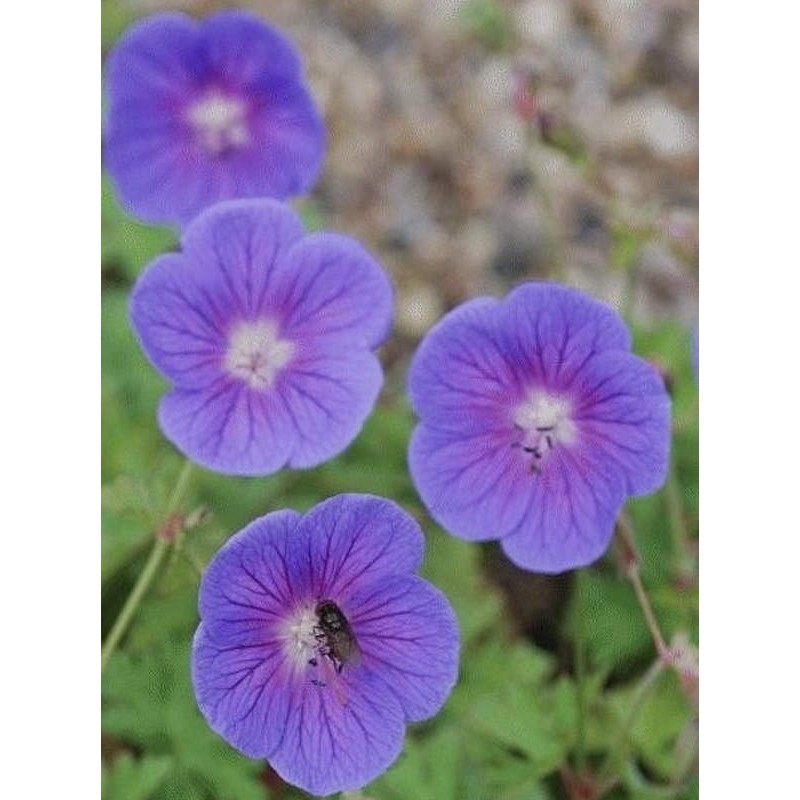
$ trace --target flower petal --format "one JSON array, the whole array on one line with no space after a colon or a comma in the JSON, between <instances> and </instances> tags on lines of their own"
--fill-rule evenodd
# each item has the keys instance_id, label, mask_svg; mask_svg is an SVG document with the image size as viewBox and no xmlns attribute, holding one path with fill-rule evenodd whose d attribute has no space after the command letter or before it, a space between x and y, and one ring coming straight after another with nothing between
<instances>
[{"instance_id":1,"label":"flower petal","mask_svg":"<svg viewBox=\"0 0 800 800\"><path fill-rule=\"evenodd\" d=\"M613 535L615 520L625 501L624 480L616 467L604 460L603 455L587 447L560 448L552 453L541 474L532 478L527 510L515 532L501 540L501 546L510 559L522 568L538 572L557 573L587 565L601 556L608 547Z\"/></svg>"},{"instance_id":2,"label":"flower petal","mask_svg":"<svg viewBox=\"0 0 800 800\"><path fill-rule=\"evenodd\" d=\"M445 528L460 537L471 540L486 540L501 537L514 530L526 512L534 478L518 448L513 448L513 430L466 435L433 427L421 422L412 436L409 451L409 466L416 489L433 517Z\"/></svg>"},{"instance_id":3,"label":"flower petal","mask_svg":"<svg viewBox=\"0 0 800 800\"><path fill-rule=\"evenodd\" d=\"M288 465L294 468L306 468L318 465L347 447L355 439L373 408L383 381L383 375L380 363L374 354L364 350L361 341L335 340L301 349L281 375L275 387L280 399L280 406L266 394L262 404L271 408L264 411L264 415L280 415L281 428L291 428L294 432L294 440Z\"/></svg>"},{"instance_id":4,"label":"flower petal","mask_svg":"<svg viewBox=\"0 0 800 800\"><path fill-rule=\"evenodd\" d=\"M262 87L263 98L251 115L251 144L240 151L231 163L233 184L227 195L233 197L258 197L266 195L280 199L309 192L315 185L324 161L326 133L324 123L316 103L303 84L279 78L272 79Z\"/></svg>"},{"instance_id":5,"label":"flower petal","mask_svg":"<svg viewBox=\"0 0 800 800\"><path fill-rule=\"evenodd\" d=\"M189 16L181 13L163 13L144 18L128 28L118 41L109 57L107 69L107 80L110 103L109 120L113 122L117 103L127 109L141 103L150 104L155 100L165 101L181 96L181 92L194 83L198 76L192 65L192 59L186 57L197 50L202 39L200 24Z\"/></svg>"},{"instance_id":6,"label":"flower petal","mask_svg":"<svg viewBox=\"0 0 800 800\"><path fill-rule=\"evenodd\" d=\"M109 112L106 128L104 159L123 205L142 218L154 222L174 219L178 208L181 214L198 192L197 160L192 147L191 132L182 115L187 95L194 92L198 77L192 54L197 52L202 38L199 24L186 15L171 13L152 16L134 25L122 37L109 58L108 69Z\"/></svg>"},{"instance_id":7,"label":"flower petal","mask_svg":"<svg viewBox=\"0 0 800 800\"><path fill-rule=\"evenodd\" d=\"M254 521L230 539L217 553L203 575L199 597L199 610L209 639L219 646L233 645L250 646L267 641L272 634L273 630L304 589L294 577L287 545L301 518L299 512L283 510L271 513Z\"/></svg>"},{"instance_id":8,"label":"flower petal","mask_svg":"<svg viewBox=\"0 0 800 800\"><path fill-rule=\"evenodd\" d=\"M130 28L109 57L108 78L109 107L104 159L123 203L131 212L148 221L187 224L198 212L218 201L243 197L285 197L310 190L319 175L325 151L325 127L318 108L305 84L298 52L289 40L254 14L234 10L217 12L200 23L183 14L158 14ZM241 104L241 127L231 147L205 144L192 121L192 109L216 92Z\"/></svg>"},{"instance_id":9,"label":"flower petal","mask_svg":"<svg viewBox=\"0 0 800 800\"><path fill-rule=\"evenodd\" d=\"M223 377L215 384L201 390L177 388L162 398L158 412L158 420L164 434L188 457L205 467L225 474L244 475L260 475L272 473L286 465L296 440L296 434L277 394L261 395L249 390L243 383ZM270 408L277 409L277 413L270 413Z\"/></svg>"},{"instance_id":10,"label":"flower petal","mask_svg":"<svg viewBox=\"0 0 800 800\"><path fill-rule=\"evenodd\" d=\"M503 351L507 360L518 368L531 384L557 389L568 386L589 358L600 352L617 350L630 351L631 343L630 335L619 314L609 307L578 290L555 284L530 283L515 288L500 306L497 323L502 333Z\"/></svg>"},{"instance_id":11,"label":"flower petal","mask_svg":"<svg viewBox=\"0 0 800 800\"><path fill-rule=\"evenodd\" d=\"M253 390L239 380L223 375L214 383L199 390L178 387L162 399L159 409L159 422L164 433L185 455L210 469L228 474L265 475L285 467L304 468L317 465L344 449L357 435L373 407L382 383L382 370L375 356L353 342L350 348L330 345L298 354L277 377L275 383L264 391Z\"/></svg>"},{"instance_id":12,"label":"flower petal","mask_svg":"<svg viewBox=\"0 0 800 800\"><path fill-rule=\"evenodd\" d=\"M589 445L617 465L625 478L627 491L635 495L646 494L657 490L667 478L671 432L671 405L661 377L651 365L633 354L605 353L589 361L578 382L578 395L587 398L575 412L575 419Z\"/></svg>"},{"instance_id":13,"label":"flower petal","mask_svg":"<svg viewBox=\"0 0 800 800\"><path fill-rule=\"evenodd\" d=\"M448 314L433 327L415 353L410 370L410 395L415 412L428 423L444 430L458 431L468 435L510 425L510 408L523 394L524 388L513 363L509 362L499 344L495 320L499 303L492 298L478 298L464 304Z\"/></svg>"},{"instance_id":14,"label":"flower petal","mask_svg":"<svg viewBox=\"0 0 800 800\"><path fill-rule=\"evenodd\" d=\"M399 575L381 579L359 592L342 608L350 622L360 649L364 668L373 671L389 692L395 695L408 721L417 721L429 718L439 710L452 689L457 678L459 636L455 615L443 594L419 577L412 575Z\"/></svg>"},{"instance_id":15,"label":"flower petal","mask_svg":"<svg viewBox=\"0 0 800 800\"><path fill-rule=\"evenodd\" d=\"M177 384L187 387L200 388L214 382L219 376L225 345L226 315L194 279L192 267L182 255L170 254L158 258L144 271L137 282L130 299L130 314L132 323L141 345L150 360L159 371Z\"/></svg>"},{"instance_id":16,"label":"flower petal","mask_svg":"<svg viewBox=\"0 0 800 800\"><path fill-rule=\"evenodd\" d=\"M277 301L284 310L286 333L290 338L327 339L343 335L351 339L361 338L367 347L376 348L388 334L392 319L393 293L387 274L373 257L354 239L334 233L318 233L306 237L289 249L276 268L275 287Z\"/></svg>"},{"instance_id":17,"label":"flower petal","mask_svg":"<svg viewBox=\"0 0 800 800\"><path fill-rule=\"evenodd\" d=\"M264 198L259 200L236 200L218 204L202 214L184 231L181 240L184 256L194 264L193 279L205 292L224 303L235 318L253 320L269 305L273 288L275 268L281 253L302 236L303 228L300 219L288 206L276 201Z\"/></svg>"},{"instance_id":18,"label":"flower petal","mask_svg":"<svg viewBox=\"0 0 800 800\"><path fill-rule=\"evenodd\" d=\"M386 690L381 682L361 667L357 673L336 675L333 671L324 681L324 686L313 685L310 680L293 685L290 697L290 710L282 727L280 744L269 757L272 766L284 780L318 796L362 788L388 768L401 752L405 728L402 711L394 694Z\"/></svg>"},{"instance_id":19,"label":"flower petal","mask_svg":"<svg viewBox=\"0 0 800 800\"><path fill-rule=\"evenodd\" d=\"M392 501L370 495L342 494L324 501L305 514L292 538L293 562L303 576L302 582L316 599L335 598L338 603L384 576L414 572L422 563L424 538L417 521Z\"/></svg>"},{"instance_id":20,"label":"flower petal","mask_svg":"<svg viewBox=\"0 0 800 800\"><path fill-rule=\"evenodd\" d=\"M224 76L232 87L256 86L266 78L278 77L298 80L301 76L302 68L298 52L289 39L253 13L238 9L221 10L205 18L203 25L203 40L202 51L209 76Z\"/></svg>"},{"instance_id":21,"label":"flower petal","mask_svg":"<svg viewBox=\"0 0 800 800\"><path fill-rule=\"evenodd\" d=\"M251 758L269 758L281 744L283 734L296 712L292 707L291 673L285 668L282 651L271 642L241 645L222 642L209 636L207 624L201 621L194 639L192 659L192 679L198 705L210 727L240 751Z\"/></svg>"}]
</instances>

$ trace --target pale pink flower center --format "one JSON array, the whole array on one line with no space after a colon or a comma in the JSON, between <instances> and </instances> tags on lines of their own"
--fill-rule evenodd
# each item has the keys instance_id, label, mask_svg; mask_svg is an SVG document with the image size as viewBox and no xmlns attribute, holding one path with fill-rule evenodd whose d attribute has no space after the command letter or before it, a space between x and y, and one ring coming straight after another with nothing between
<instances>
[{"instance_id":1,"label":"pale pink flower center","mask_svg":"<svg viewBox=\"0 0 800 800\"><path fill-rule=\"evenodd\" d=\"M291 341L279 338L277 325L268 319L259 321L242 323L234 329L230 337L224 359L224 367L229 373L242 380L252 388L258 390L265 389L271 386L280 370L290 361L295 348Z\"/></svg>"},{"instance_id":2,"label":"pale pink flower center","mask_svg":"<svg viewBox=\"0 0 800 800\"><path fill-rule=\"evenodd\" d=\"M188 108L188 119L200 143L209 153L216 154L245 146L250 139L246 116L247 110L244 102L240 99L216 92L212 92Z\"/></svg>"}]
</instances>

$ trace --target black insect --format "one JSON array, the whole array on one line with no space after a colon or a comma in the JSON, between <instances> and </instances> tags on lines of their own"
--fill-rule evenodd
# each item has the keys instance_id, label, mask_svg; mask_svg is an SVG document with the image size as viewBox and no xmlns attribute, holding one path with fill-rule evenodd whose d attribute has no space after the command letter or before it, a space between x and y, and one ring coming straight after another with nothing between
<instances>
[{"instance_id":1,"label":"black insect","mask_svg":"<svg viewBox=\"0 0 800 800\"><path fill-rule=\"evenodd\" d=\"M361 652L347 618L333 600L323 599L316 604L315 611L318 620L316 637L320 644L320 654L330 659L339 674L342 670L345 664L357 662Z\"/></svg>"}]
</instances>

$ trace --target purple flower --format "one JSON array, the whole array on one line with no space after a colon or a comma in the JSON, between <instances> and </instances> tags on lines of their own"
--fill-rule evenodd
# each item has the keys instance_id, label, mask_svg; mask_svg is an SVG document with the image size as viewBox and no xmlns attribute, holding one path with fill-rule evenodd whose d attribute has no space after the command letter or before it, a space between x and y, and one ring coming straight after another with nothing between
<instances>
[{"instance_id":1,"label":"purple flower","mask_svg":"<svg viewBox=\"0 0 800 800\"><path fill-rule=\"evenodd\" d=\"M410 386L413 405L421 420L410 443L410 468L417 488L433 517L451 533L469 540L499 539L506 554L519 566L535 571L553 573L585 565L599 558L609 545L617 516L628 496L654 492L666 478L671 423L669 398L654 368L632 353L630 335L618 314L579 291L556 285L529 283L514 290L504 301L480 297L461 306L442 319L425 338L411 363Z\"/></svg>"},{"instance_id":2,"label":"purple flower","mask_svg":"<svg viewBox=\"0 0 800 800\"><path fill-rule=\"evenodd\" d=\"M223 199L269 196L282 199L311 189L323 162L325 132L320 114L303 81L301 62L294 47L282 34L252 14L241 11L221 11L200 22L180 13L159 14L141 21L125 33L108 60L108 107L105 162L125 206L135 215L152 222L185 223L203 209Z\"/></svg>"},{"instance_id":3,"label":"purple flower","mask_svg":"<svg viewBox=\"0 0 800 800\"><path fill-rule=\"evenodd\" d=\"M355 438L374 404L382 384L382 370L373 351L388 334L392 312L392 290L386 274L361 245L347 237L331 233L304 235L300 220L291 209L278 202L266 199L231 201L214 206L192 222L182 235L182 253L160 256L142 274L131 295L131 320L146 355L175 386L159 406L159 423L166 436L187 456L210 469L229 474L266 475L287 465L297 468L314 466L340 452Z\"/></svg>"},{"instance_id":4,"label":"purple flower","mask_svg":"<svg viewBox=\"0 0 800 800\"><path fill-rule=\"evenodd\" d=\"M414 519L389 500L365 495L339 495L318 505L303 516L291 510L278 511L258 519L228 541L208 567L201 586L199 606L202 620L194 640L192 674L198 705L212 728L246 756L266 759L285 780L317 795L361 788L387 768L401 751L406 722L427 719L439 710L457 680L458 636L455 616L445 596L415 574L423 557L423 535Z\"/></svg>"}]
</instances>

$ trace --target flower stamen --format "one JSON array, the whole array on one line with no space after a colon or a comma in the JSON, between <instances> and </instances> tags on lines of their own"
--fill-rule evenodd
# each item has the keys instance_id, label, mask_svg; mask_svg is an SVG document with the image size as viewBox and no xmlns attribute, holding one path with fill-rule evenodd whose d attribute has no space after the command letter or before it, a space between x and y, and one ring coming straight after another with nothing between
<instances>
[{"instance_id":1,"label":"flower stamen","mask_svg":"<svg viewBox=\"0 0 800 800\"><path fill-rule=\"evenodd\" d=\"M539 476L549 454L558 444L568 445L574 442L576 435L575 426L571 418L571 403L565 398L552 395L539 391L533 391L527 400L515 409L512 420L515 429L523 435L519 441L512 443L512 447L519 448L528 455L532 456L530 463L530 472Z\"/></svg>"},{"instance_id":2,"label":"flower stamen","mask_svg":"<svg viewBox=\"0 0 800 800\"><path fill-rule=\"evenodd\" d=\"M319 652L319 641L317 636L318 626L317 616L312 605L298 608L294 614L285 621L281 634L285 654L289 662L295 670L299 671L309 665L315 665Z\"/></svg>"}]
</instances>

